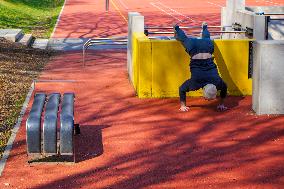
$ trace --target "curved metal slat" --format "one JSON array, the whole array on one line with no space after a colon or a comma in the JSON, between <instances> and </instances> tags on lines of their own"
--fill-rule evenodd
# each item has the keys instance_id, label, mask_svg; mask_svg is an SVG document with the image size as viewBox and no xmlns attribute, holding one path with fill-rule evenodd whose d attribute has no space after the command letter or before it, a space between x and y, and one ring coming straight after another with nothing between
<instances>
[{"instance_id":1,"label":"curved metal slat","mask_svg":"<svg viewBox=\"0 0 284 189\"><path fill-rule=\"evenodd\" d=\"M54 93L49 96L48 101L46 104L44 120L43 125L43 152L46 154L57 154L57 119L58 109L60 101L60 94L58 93Z\"/></svg>"},{"instance_id":2,"label":"curved metal slat","mask_svg":"<svg viewBox=\"0 0 284 189\"><path fill-rule=\"evenodd\" d=\"M46 96L44 93L38 93L36 94L35 95L33 104L28 118L26 122L26 134L27 148L27 152L28 154L35 153L41 153L41 116L45 102Z\"/></svg>"},{"instance_id":3,"label":"curved metal slat","mask_svg":"<svg viewBox=\"0 0 284 189\"><path fill-rule=\"evenodd\" d=\"M73 155L74 151L73 141L74 129L74 100L75 96L74 93L64 93L63 98L61 111L60 118L60 154L63 155Z\"/></svg>"}]
</instances>

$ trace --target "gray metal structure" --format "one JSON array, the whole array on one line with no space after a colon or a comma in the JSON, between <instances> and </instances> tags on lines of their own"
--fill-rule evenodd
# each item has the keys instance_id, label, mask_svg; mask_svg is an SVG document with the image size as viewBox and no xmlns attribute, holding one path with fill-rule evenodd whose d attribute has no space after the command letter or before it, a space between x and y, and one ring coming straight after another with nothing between
<instances>
[{"instance_id":1,"label":"gray metal structure","mask_svg":"<svg viewBox=\"0 0 284 189\"><path fill-rule=\"evenodd\" d=\"M246 31L210 31L210 33L246 33ZM148 32L148 34L174 34L174 32ZM191 32L191 34L201 34L201 32Z\"/></svg>"},{"instance_id":2,"label":"gray metal structure","mask_svg":"<svg viewBox=\"0 0 284 189\"><path fill-rule=\"evenodd\" d=\"M69 161L71 160L75 162L74 147L74 132L75 128L74 119L74 101L75 97L74 93L64 93L61 105L61 109L59 108L61 96L60 93L53 93L48 96L47 102L45 105L46 99L46 94L42 93L35 94L33 105L26 123L26 131L27 153L29 157L28 163L39 160L43 158L55 157L54 161L55 160L60 161L65 160ZM60 115L60 130L58 135L57 123L59 123L58 114L58 110L61 110ZM41 118L44 111L43 125L42 134L41 131ZM58 141L59 143L59 151L58 148ZM79 125L77 124L78 127L77 130L79 129Z\"/></svg>"},{"instance_id":3,"label":"gray metal structure","mask_svg":"<svg viewBox=\"0 0 284 189\"><path fill-rule=\"evenodd\" d=\"M59 107L60 99L60 94L58 93L54 93L50 95L46 104L44 120L43 125L43 153L47 155L53 155L57 154L57 116Z\"/></svg>"},{"instance_id":4,"label":"gray metal structure","mask_svg":"<svg viewBox=\"0 0 284 189\"><path fill-rule=\"evenodd\" d=\"M75 97L74 93L64 93L63 98L61 111L60 118L60 154L63 155L73 155L74 153L73 137L74 133L74 101Z\"/></svg>"},{"instance_id":5,"label":"gray metal structure","mask_svg":"<svg viewBox=\"0 0 284 189\"><path fill-rule=\"evenodd\" d=\"M83 46L83 63L83 67L85 67L85 57L86 51L89 47L97 45L96 46L106 45L104 46L126 46L127 44L127 37L114 37L112 38L93 38L86 41Z\"/></svg>"},{"instance_id":6,"label":"gray metal structure","mask_svg":"<svg viewBox=\"0 0 284 189\"><path fill-rule=\"evenodd\" d=\"M38 93L36 94L35 95L33 104L28 118L26 122L26 134L27 146L27 150L28 154L40 154L41 152L41 116L43 111L44 103L45 105L46 95L43 93Z\"/></svg>"}]
</instances>

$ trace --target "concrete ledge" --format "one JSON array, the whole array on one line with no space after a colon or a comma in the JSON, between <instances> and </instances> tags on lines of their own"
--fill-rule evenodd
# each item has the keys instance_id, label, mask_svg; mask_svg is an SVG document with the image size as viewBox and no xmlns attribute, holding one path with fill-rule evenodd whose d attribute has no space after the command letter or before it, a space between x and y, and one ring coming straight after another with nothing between
<instances>
[{"instance_id":1,"label":"concrete ledge","mask_svg":"<svg viewBox=\"0 0 284 189\"><path fill-rule=\"evenodd\" d=\"M88 38L52 38L54 39L49 39L48 46L47 48L50 50L63 51L82 51L84 43L85 43L90 39ZM113 45L110 44L106 45L94 45L89 47L88 50L97 50L114 49L125 49L127 48L126 45Z\"/></svg>"},{"instance_id":2,"label":"concrete ledge","mask_svg":"<svg viewBox=\"0 0 284 189\"><path fill-rule=\"evenodd\" d=\"M284 84L283 86L284 76L283 72L284 68L283 60L284 54L284 40L268 40L266 41L256 41L254 44L253 49L253 94L252 103L253 109L258 115L263 114L284 114Z\"/></svg>"},{"instance_id":3,"label":"concrete ledge","mask_svg":"<svg viewBox=\"0 0 284 189\"><path fill-rule=\"evenodd\" d=\"M270 20L270 22L268 24L268 39L277 40L284 40L284 17L283 20Z\"/></svg>"},{"instance_id":4,"label":"concrete ledge","mask_svg":"<svg viewBox=\"0 0 284 189\"><path fill-rule=\"evenodd\" d=\"M47 39L35 39L35 40L32 46L34 48L43 49L43 50L47 49L48 44L49 40Z\"/></svg>"},{"instance_id":5,"label":"concrete ledge","mask_svg":"<svg viewBox=\"0 0 284 189\"><path fill-rule=\"evenodd\" d=\"M0 37L2 37L10 41L15 42L23 35L23 33L21 29L1 29L0 32Z\"/></svg>"},{"instance_id":6,"label":"concrete ledge","mask_svg":"<svg viewBox=\"0 0 284 189\"><path fill-rule=\"evenodd\" d=\"M22 36L23 37L19 39L18 42L19 43L26 46L30 46L30 44L33 38L32 34L26 34Z\"/></svg>"}]
</instances>

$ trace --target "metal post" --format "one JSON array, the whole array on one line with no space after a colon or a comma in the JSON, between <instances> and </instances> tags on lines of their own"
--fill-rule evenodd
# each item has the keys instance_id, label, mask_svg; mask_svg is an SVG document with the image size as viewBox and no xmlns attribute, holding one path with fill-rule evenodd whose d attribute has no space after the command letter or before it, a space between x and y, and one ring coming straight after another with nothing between
<instances>
[{"instance_id":1,"label":"metal post","mask_svg":"<svg viewBox=\"0 0 284 189\"><path fill-rule=\"evenodd\" d=\"M106 10L108 13L109 9L109 0L106 0Z\"/></svg>"}]
</instances>

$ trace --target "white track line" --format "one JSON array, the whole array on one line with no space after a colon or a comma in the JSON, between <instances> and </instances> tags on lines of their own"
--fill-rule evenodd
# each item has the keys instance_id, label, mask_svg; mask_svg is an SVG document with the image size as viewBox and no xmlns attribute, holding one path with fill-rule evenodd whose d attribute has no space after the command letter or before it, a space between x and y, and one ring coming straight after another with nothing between
<instances>
[{"instance_id":1,"label":"white track line","mask_svg":"<svg viewBox=\"0 0 284 189\"><path fill-rule=\"evenodd\" d=\"M217 6L222 8L223 6L220 5L209 1L206 2L212 5Z\"/></svg>"},{"instance_id":2,"label":"white track line","mask_svg":"<svg viewBox=\"0 0 284 189\"><path fill-rule=\"evenodd\" d=\"M270 3L276 5L281 5L278 3L276 3L272 1L268 0L262 0L262 1Z\"/></svg>"},{"instance_id":3,"label":"white track line","mask_svg":"<svg viewBox=\"0 0 284 189\"><path fill-rule=\"evenodd\" d=\"M159 4L166 8L179 15L182 16L187 19L193 21L191 22L196 22L196 21L189 17L171 8L165 5L159 1L157 1L158 3Z\"/></svg>"},{"instance_id":4,"label":"white track line","mask_svg":"<svg viewBox=\"0 0 284 189\"><path fill-rule=\"evenodd\" d=\"M52 33L50 37L51 38L53 38L55 31L59 23L61 16L63 12L63 10L67 1L68 0L65 0L60 12L60 13L58 17L55 25Z\"/></svg>"},{"instance_id":5,"label":"white track line","mask_svg":"<svg viewBox=\"0 0 284 189\"><path fill-rule=\"evenodd\" d=\"M255 2L260 3L261 1L267 3L265 4L270 4L268 3L276 5L280 5L281 4L268 0L255 0Z\"/></svg>"},{"instance_id":6,"label":"white track line","mask_svg":"<svg viewBox=\"0 0 284 189\"><path fill-rule=\"evenodd\" d=\"M13 143L16 137L16 135L20 127L22 120L27 108L29 102L31 97L34 90L34 82L33 82L27 95L25 101L23 105L19 116L17 122L11 132L12 132L7 144L4 152L2 157L0 161L0 176L1 176L5 167L6 162L9 156L10 152L12 148Z\"/></svg>"},{"instance_id":7,"label":"white track line","mask_svg":"<svg viewBox=\"0 0 284 189\"><path fill-rule=\"evenodd\" d=\"M163 12L178 20L180 22L184 21L176 17L170 13L166 11L159 7L160 6L155 5L155 3L151 2L150 4Z\"/></svg>"},{"instance_id":8,"label":"white track line","mask_svg":"<svg viewBox=\"0 0 284 189\"><path fill-rule=\"evenodd\" d=\"M121 0L118 0L123 7L127 10L129 9L127 5Z\"/></svg>"}]
</instances>

